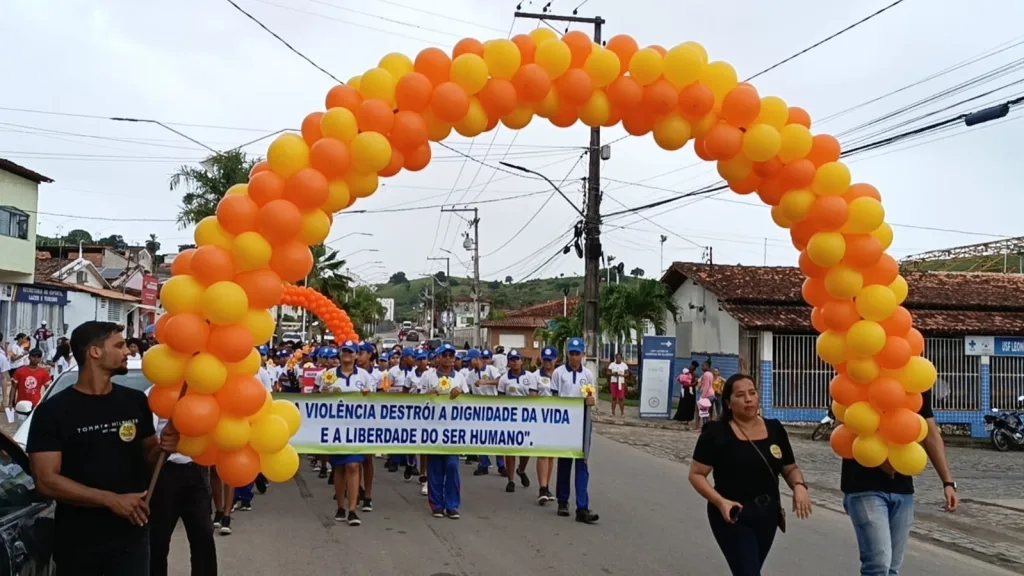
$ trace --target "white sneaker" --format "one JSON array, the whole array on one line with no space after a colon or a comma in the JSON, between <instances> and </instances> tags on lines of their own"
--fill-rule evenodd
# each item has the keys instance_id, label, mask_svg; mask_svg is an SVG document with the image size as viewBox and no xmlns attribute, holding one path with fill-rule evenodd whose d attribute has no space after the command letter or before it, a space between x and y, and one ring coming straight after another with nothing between
<instances>
[{"instance_id":1,"label":"white sneaker","mask_svg":"<svg viewBox=\"0 0 1024 576\"><path fill-rule=\"evenodd\" d=\"M421 486L421 495L426 496L428 495L428 487L427 483L423 483Z\"/></svg>"}]
</instances>

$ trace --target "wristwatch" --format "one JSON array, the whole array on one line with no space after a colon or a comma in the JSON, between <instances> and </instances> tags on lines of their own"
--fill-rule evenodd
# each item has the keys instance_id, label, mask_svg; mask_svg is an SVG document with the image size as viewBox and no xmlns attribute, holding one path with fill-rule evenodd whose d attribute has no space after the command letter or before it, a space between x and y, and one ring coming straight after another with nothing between
<instances>
[{"instance_id":1,"label":"wristwatch","mask_svg":"<svg viewBox=\"0 0 1024 576\"><path fill-rule=\"evenodd\" d=\"M943 482L943 488L949 487L953 488L954 491L957 491L957 485L955 481L951 481L949 482Z\"/></svg>"}]
</instances>

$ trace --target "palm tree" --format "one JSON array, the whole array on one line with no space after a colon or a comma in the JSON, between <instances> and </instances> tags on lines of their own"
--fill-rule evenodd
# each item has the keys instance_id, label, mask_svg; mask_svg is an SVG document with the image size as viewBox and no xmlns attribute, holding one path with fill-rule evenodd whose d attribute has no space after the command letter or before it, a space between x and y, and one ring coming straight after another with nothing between
<instances>
[{"instance_id":1,"label":"palm tree","mask_svg":"<svg viewBox=\"0 0 1024 576\"><path fill-rule=\"evenodd\" d=\"M645 273L643 269L638 267L636 267L630 271L630 275L636 278L641 278L643 277Z\"/></svg>"},{"instance_id":2,"label":"palm tree","mask_svg":"<svg viewBox=\"0 0 1024 576\"><path fill-rule=\"evenodd\" d=\"M357 287L352 292L351 296L346 300L344 307L360 337L364 339L373 333L371 329L383 318L386 311L384 307L379 301L375 293L366 287Z\"/></svg>"},{"instance_id":3,"label":"palm tree","mask_svg":"<svg viewBox=\"0 0 1024 576\"><path fill-rule=\"evenodd\" d=\"M625 290L616 298L609 299L607 303L610 309L602 307L602 315L606 314L612 318L620 316L626 319L624 323L629 325L629 331L625 331L625 339L629 339L631 332L636 334L638 350L644 330L644 321L650 322L657 334L661 335L666 332L666 316L671 315L674 321L678 316L678 307L665 285L658 281L648 279L635 282L628 285L622 285Z\"/></svg>"},{"instance_id":4,"label":"palm tree","mask_svg":"<svg viewBox=\"0 0 1024 576\"><path fill-rule=\"evenodd\" d=\"M311 247L314 264L312 269L306 280L299 283L315 290L335 302L344 302L350 290L351 278L342 272L347 262L338 258L338 252L322 244Z\"/></svg>"},{"instance_id":5,"label":"palm tree","mask_svg":"<svg viewBox=\"0 0 1024 576\"><path fill-rule=\"evenodd\" d=\"M181 229L196 224L204 218L215 214L217 205L231 186L247 182L252 168L259 160L248 156L240 150L232 150L211 156L203 162L203 168L183 165L170 177L169 184L170 190L175 191L183 185L186 190L182 198L182 205L176 221Z\"/></svg>"},{"instance_id":6,"label":"palm tree","mask_svg":"<svg viewBox=\"0 0 1024 576\"><path fill-rule=\"evenodd\" d=\"M546 345L554 347L560 351L564 351L565 342L572 337L578 337L582 335L583 331L583 312L584 306L580 305L576 307L573 315L569 317L562 317L554 319L550 322L547 328L540 328L536 330L535 337Z\"/></svg>"}]
</instances>

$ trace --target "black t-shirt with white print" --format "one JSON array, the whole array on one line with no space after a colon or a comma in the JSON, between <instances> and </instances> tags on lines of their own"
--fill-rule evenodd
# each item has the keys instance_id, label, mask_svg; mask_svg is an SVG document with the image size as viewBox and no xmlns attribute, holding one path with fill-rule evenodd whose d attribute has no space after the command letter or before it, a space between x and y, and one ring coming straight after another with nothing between
<instances>
[{"instance_id":1,"label":"black t-shirt with white print","mask_svg":"<svg viewBox=\"0 0 1024 576\"><path fill-rule=\"evenodd\" d=\"M155 434L153 416L144 393L115 384L110 393L103 395L88 395L71 387L42 402L34 411L27 446L28 453L61 452L61 475L88 487L120 494L145 492L151 471L145 459L144 440ZM58 502L56 512L56 552L81 550L86 547L100 554L104 550L120 549L144 535L145 528L135 527L106 508L93 508Z\"/></svg>"}]
</instances>

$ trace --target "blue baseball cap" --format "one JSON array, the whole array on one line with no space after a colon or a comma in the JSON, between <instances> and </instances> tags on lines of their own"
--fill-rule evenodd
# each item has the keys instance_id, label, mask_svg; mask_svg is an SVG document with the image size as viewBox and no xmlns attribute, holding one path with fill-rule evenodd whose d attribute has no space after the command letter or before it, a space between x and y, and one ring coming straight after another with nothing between
<instances>
[{"instance_id":1,"label":"blue baseball cap","mask_svg":"<svg viewBox=\"0 0 1024 576\"><path fill-rule=\"evenodd\" d=\"M261 356L267 356L269 352L269 348L265 345L264 345L257 347L257 350Z\"/></svg>"},{"instance_id":2,"label":"blue baseball cap","mask_svg":"<svg viewBox=\"0 0 1024 576\"><path fill-rule=\"evenodd\" d=\"M429 355L426 351L420 350L415 353L415 359L418 361L427 360L429 359Z\"/></svg>"},{"instance_id":3,"label":"blue baseball cap","mask_svg":"<svg viewBox=\"0 0 1024 576\"><path fill-rule=\"evenodd\" d=\"M358 351L361 352L366 352L371 354L376 351L375 346L371 343L367 342L363 342L359 344Z\"/></svg>"},{"instance_id":4,"label":"blue baseball cap","mask_svg":"<svg viewBox=\"0 0 1024 576\"><path fill-rule=\"evenodd\" d=\"M483 350L480 356L484 359L491 359L492 357L492 352L489 350Z\"/></svg>"},{"instance_id":5,"label":"blue baseball cap","mask_svg":"<svg viewBox=\"0 0 1024 576\"><path fill-rule=\"evenodd\" d=\"M439 356L443 355L450 352L453 356L456 352L454 346L448 343L444 343L438 348L437 353Z\"/></svg>"},{"instance_id":6,"label":"blue baseball cap","mask_svg":"<svg viewBox=\"0 0 1024 576\"><path fill-rule=\"evenodd\" d=\"M286 350L282 350L278 352L277 351L276 357L279 358L286 358L291 357L292 353Z\"/></svg>"},{"instance_id":7,"label":"blue baseball cap","mask_svg":"<svg viewBox=\"0 0 1024 576\"><path fill-rule=\"evenodd\" d=\"M328 348L324 349L322 357L326 359L335 359L339 358L340 354L338 350L334 348Z\"/></svg>"},{"instance_id":8,"label":"blue baseball cap","mask_svg":"<svg viewBox=\"0 0 1024 576\"><path fill-rule=\"evenodd\" d=\"M473 349L469 350L466 355L467 358L471 360L476 359L481 357L481 352L477 349Z\"/></svg>"},{"instance_id":9,"label":"blue baseball cap","mask_svg":"<svg viewBox=\"0 0 1024 576\"><path fill-rule=\"evenodd\" d=\"M568 340L567 345L567 349L568 353L578 353L583 354L585 351L585 347L582 338L577 337L573 337Z\"/></svg>"},{"instance_id":10,"label":"blue baseball cap","mask_svg":"<svg viewBox=\"0 0 1024 576\"><path fill-rule=\"evenodd\" d=\"M350 340L343 343L340 348L340 351L343 352L355 353L359 351L359 346L353 341Z\"/></svg>"},{"instance_id":11,"label":"blue baseball cap","mask_svg":"<svg viewBox=\"0 0 1024 576\"><path fill-rule=\"evenodd\" d=\"M512 360L517 359L521 360L522 358L521 354L516 350L512 349L509 353L508 352L507 359L511 361Z\"/></svg>"},{"instance_id":12,"label":"blue baseball cap","mask_svg":"<svg viewBox=\"0 0 1024 576\"><path fill-rule=\"evenodd\" d=\"M411 348L403 348L403 349L400 353L400 354L403 358L407 356L415 358L416 354L415 350Z\"/></svg>"},{"instance_id":13,"label":"blue baseball cap","mask_svg":"<svg viewBox=\"0 0 1024 576\"><path fill-rule=\"evenodd\" d=\"M553 347L546 347L542 349L541 356L542 361L555 361L558 357L558 351Z\"/></svg>"}]
</instances>

